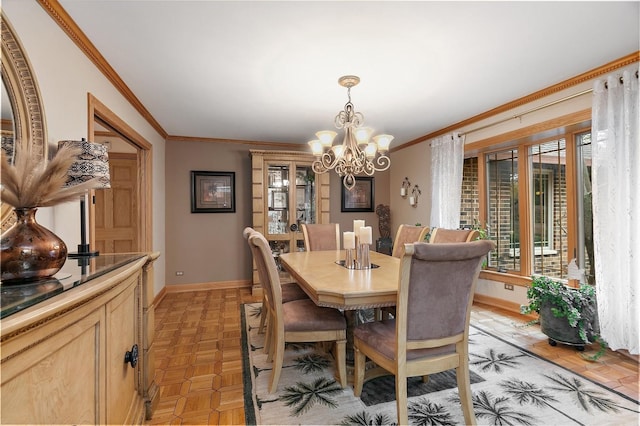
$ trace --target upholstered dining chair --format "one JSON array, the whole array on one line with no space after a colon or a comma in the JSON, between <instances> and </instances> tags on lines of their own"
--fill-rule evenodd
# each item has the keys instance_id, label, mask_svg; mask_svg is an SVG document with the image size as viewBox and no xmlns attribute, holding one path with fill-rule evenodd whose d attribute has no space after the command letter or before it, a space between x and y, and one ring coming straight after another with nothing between
<instances>
[{"instance_id":1,"label":"upholstered dining chair","mask_svg":"<svg viewBox=\"0 0 640 426\"><path fill-rule=\"evenodd\" d=\"M281 283L282 298L283 304L295 300L308 299L308 296L296 282L287 282L285 283ZM266 306L266 292L263 291L263 306L258 332L260 333L264 333L267 316L264 306ZM246 227L243 232L243 237L248 241L249 236L257 231L250 227ZM253 245L249 244L254 260L258 254Z\"/></svg>"},{"instance_id":2,"label":"upholstered dining chair","mask_svg":"<svg viewBox=\"0 0 640 426\"><path fill-rule=\"evenodd\" d=\"M437 244L422 243L406 244L400 267L396 317L392 320L364 323L354 328L355 367L354 394L360 397L363 386L365 363L367 357L381 367L395 375L398 424L408 424L407 387L407 377L423 376L455 368L458 388L465 424L476 424L471 393L468 361L468 341L470 314L475 289L483 257L495 247L495 243L486 239L467 243Z\"/></svg>"},{"instance_id":3,"label":"upholstered dining chair","mask_svg":"<svg viewBox=\"0 0 640 426\"><path fill-rule=\"evenodd\" d=\"M444 243L467 242L477 240L479 236L479 232L476 230L465 229L461 230L456 230L441 228L434 228L431 233L429 240L430 243Z\"/></svg>"},{"instance_id":4,"label":"upholstered dining chair","mask_svg":"<svg viewBox=\"0 0 640 426\"><path fill-rule=\"evenodd\" d=\"M249 243L257 249L256 261L260 277L264 290L268 294L266 308L268 317L265 342L269 342L268 361L273 363L269 389L269 394L276 391L282 368L284 356L285 342L335 342L335 349L334 354L338 379L343 388L347 386L346 367L346 321L342 313L336 309L317 306L311 299L305 299L282 303L282 295L277 268L267 241L262 234L255 232L249 236Z\"/></svg>"},{"instance_id":5,"label":"upholstered dining chair","mask_svg":"<svg viewBox=\"0 0 640 426\"><path fill-rule=\"evenodd\" d=\"M404 250L404 244L408 243L423 242L430 229L429 227L406 225L408 224L401 224L398 229L393 244L392 256L398 258L402 257ZM387 307L377 308L374 314L376 319L378 320L389 317L389 315L395 316L396 308L393 306Z\"/></svg>"},{"instance_id":6,"label":"upholstered dining chair","mask_svg":"<svg viewBox=\"0 0 640 426\"><path fill-rule=\"evenodd\" d=\"M340 225L337 223L330 223L326 224L303 224L301 225L303 233L306 251L333 250L340 249Z\"/></svg>"},{"instance_id":7,"label":"upholstered dining chair","mask_svg":"<svg viewBox=\"0 0 640 426\"><path fill-rule=\"evenodd\" d=\"M406 225L408 224L401 224L397 230L393 244L392 256L398 258L402 257L405 243L423 242L430 229L429 227Z\"/></svg>"}]
</instances>

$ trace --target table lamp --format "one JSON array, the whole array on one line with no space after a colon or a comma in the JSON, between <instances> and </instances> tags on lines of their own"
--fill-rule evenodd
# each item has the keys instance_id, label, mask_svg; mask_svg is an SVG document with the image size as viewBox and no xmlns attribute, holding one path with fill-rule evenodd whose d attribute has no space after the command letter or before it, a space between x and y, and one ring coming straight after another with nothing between
<instances>
[{"instance_id":1,"label":"table lamp","mask_svg":"<svg viewBox=\"0 0 640 426\"><path fill-rule=\"evenodd\" d=\"M87 141L84 138L80 141L65 140L58 143L58 147L69 146L80 151L75 162L70 167L68 173L68 178L65 187L71 187L88 181L93 179L96 182L92 189L105 189L110 188L110 177L107 151L106 146L100 144ZM98 251L91 251L89 245L86 240L86 193L80 198L81 242L78 246L78 252L67 254L72 258L80 258L100 255Z\"/></svg>"}]
</instances>

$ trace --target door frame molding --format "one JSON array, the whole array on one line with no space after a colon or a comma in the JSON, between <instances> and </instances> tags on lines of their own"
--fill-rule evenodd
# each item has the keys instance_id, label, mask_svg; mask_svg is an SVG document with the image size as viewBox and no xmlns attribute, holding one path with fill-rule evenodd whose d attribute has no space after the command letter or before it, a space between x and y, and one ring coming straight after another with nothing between
<instances>
[{"instance_id":1,"label":"door frame molding","mask_svg":"<svg viewBox=\"0 0 640 426\"><path fill-rule=\"evenodd\" d=\"M138 184L140 223L138 229L138 251L145 252L151 251L153 246L152 233L152 144L132 128L92 94L88 92L88 132L89 140L95 140L95 124L96 120L102 121L129 141L136 150L137 159L139 171ZM91 246L95 246L95 206L89 202L89 233Z\"/></svg>"}]
</instances>

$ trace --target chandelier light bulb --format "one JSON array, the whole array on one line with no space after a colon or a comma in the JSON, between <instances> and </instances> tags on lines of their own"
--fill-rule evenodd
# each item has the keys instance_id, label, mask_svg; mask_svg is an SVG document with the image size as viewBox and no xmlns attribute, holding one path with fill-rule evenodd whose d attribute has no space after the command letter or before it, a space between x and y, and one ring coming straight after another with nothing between
<instances>
[{"instance_id":1,"label":"chandelier light bulb","mask_svg":"<svg viewBox=\"0 0 640 426\"><path fill-rule=\"evenodd\" d=\"M336 146L332 146L331 149L337 158L343 157L342 156L345 150L345 146L343 145L334 145Z\"/></svg>"},{"instance_id":2,"label":"chandelier light bulb","mask_svg":"<svg viewBox=\"0 0 640 426\"><path fill-rule=\"evenodd\" d=\"M368 144L372 133L373 133L373 129L372 129L368 127L364 127L356 129L355 133L355 137L359 145L364 145Z\"/></svg>"},{"instance_id":3,"label":"chandelier light bulb","mask_svg":"<svg viewBox=\"0 0 640 426\"><path fill-rule=\"evenodd\" d=\"M368 143L364 151L365 151L366 158L370 160L374 158L376 154L378 149L375 143L371 142L369 143Z\"/></svg>"},{"instance_id":4,"label":"chandelier light bulb","mask_svg":"<svg viewBox=\"0 0 640 426\"><path fill-rule=\"evenodd\" d=\"M373 139L377 146L379 151L384 152L388 151L390 144L394 138L393 136L385 134L381 134L374 137Z\"/></svg>"},{"instance_id":5,"label":"chandelier light bulb","mask_svg":"<svg viewBox=\"0 0 640 426\"><path fill-rule=\"evenodd\" d=\"M316 133L318 139L309 142L312 152L316 158L312 165L314 172L320 174L325 173L333 169L343 180L344 187L349 190L354 188L356 181L355 176L360 175L372 176L376 171L386 171L390 166L390 159L386 154L393 139L392 135L380 135L373 137L373 142L370 141L373 130L364 126L364 117L362 113L356 112L351 101L351 88L358 84L360 80L357 76L348 75L342 77L338 80L340 85L347 88L348 100L343 110L338 113L335 118L335 125L337 129L345 129L343 144L333 145L333 141L337 134L333 131L320 131Z\"/></svg>"},{"instance_id":6,"label":"chandelier light bulb","mask_svg":"<svg viewBox=\"0 0 640 426\"><path fill-rule=\"evenodd\" d=\"M335 131L328 130L324 130L316 133L316 135L318 138L323 147L327 148L331 147L333 141L337 134Z\"/></svg>"},{"instance_id":7,"label":"chandelier light bulb","mask_svg":"<svg viewBox=\"0 0 640 426\"><path fill-rule=\"evenodd\" d=\"M317 156L322 155L323 151L323 146L320 140L313 140L308 142L308 143L311 148L313 154Z\"/></svg>"}]
</instances>

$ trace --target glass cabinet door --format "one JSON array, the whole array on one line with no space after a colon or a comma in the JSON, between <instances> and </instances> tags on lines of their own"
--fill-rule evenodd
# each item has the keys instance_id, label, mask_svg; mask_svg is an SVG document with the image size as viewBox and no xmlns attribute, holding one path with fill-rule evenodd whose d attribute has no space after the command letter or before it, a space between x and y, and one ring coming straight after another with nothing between
<instances>
[{"instance_id":1,"label":"glass cabinet door","mask_svg":"<svg viewBox=\"0 0 640 426\"><path fill-rule=\"evenodd\" d=\"M285 253L294 250L304 250L303 235L300 228L303 223L318 223L317 216L317 208L315 175L310 165L300 164L293 162L266 162L266 202L267 206L266 223L267 238L270 242L274 253Z\"/></svg>"},{"instance_id":2,"label":"glass cabinet door","mask_svg":"<svg viewBox=\"0 0 640 426\"><path fill-rule=\"evenodd\" d=\"M289 235L289 206L290 172L291 166L287 164L280 165L270 164L267 169L267 190L266 199L268 207L267 224L267 232L270 236L281 235Z\"/></svg>"},{"instance_id":3,"label":"glass cabinet door","mask_svg":"<svg viewBox=\"0 0 640 426\"><path fill-rule=\"evenodd\" d=\"M295 195L296 217L296 223L299 230L302 223L317 223L316 214L316 200L315 179L315 175L310 166L302 166L298 165L296 168Z\"/></svg>"}]
</instances>

